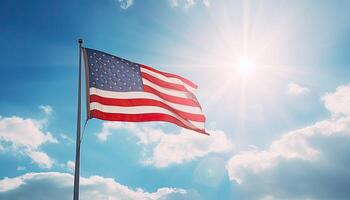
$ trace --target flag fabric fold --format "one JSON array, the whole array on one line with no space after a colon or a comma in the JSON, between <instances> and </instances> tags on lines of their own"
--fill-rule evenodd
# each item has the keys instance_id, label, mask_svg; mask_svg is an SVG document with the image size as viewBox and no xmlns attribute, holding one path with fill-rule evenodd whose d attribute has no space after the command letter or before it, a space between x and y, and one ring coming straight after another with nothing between
<instances>
[{"instance_id":1,"label":"flag fabric fold","mask_svg":"<svg viewBox=\"0 0 350 200\"><path fill-rule=\"evenodd\" d=\"M145 65L132 62L125 59L96 50L88 48L83 48L83 53L85 64L87 96L87 105L88 117L111 121L141 122L152 121L163 121L172 123L184 128L196 131L200 133L207 134L205 130L205 116L202 111L201 107L194 93L198 86L185 78L171 73L162 72Z\"/></svg>"}]
</instances>

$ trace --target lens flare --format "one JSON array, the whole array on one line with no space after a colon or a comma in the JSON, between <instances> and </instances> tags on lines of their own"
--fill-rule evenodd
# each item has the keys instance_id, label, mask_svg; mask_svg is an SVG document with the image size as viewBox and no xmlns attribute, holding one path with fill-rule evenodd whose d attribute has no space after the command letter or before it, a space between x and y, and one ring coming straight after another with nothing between
<instances>
[{"instance_id":1,"label":"lens flare","mask_svg":"<svg viewBox=\"0 0 350 200\"><path fill-rule=\"evenodd\" d=\"M241 57L239 60L239 61L236 68L236 72L241 76L249 76L255 74L256 70L256 66L254 62L247 57Z\"/></svg>"}]
</instances>

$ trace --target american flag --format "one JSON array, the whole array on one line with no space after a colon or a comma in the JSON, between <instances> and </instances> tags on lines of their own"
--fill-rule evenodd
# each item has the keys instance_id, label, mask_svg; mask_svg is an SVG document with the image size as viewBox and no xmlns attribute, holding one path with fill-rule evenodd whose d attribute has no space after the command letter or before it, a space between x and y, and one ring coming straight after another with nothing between
<instances>
[{"instance_id":1,"label":"american flag","mask_svg":"<svg viewBox=\"0 0 350 200\"><path fill-rule=\"evenodd\" d=\"M89 48L83 48L83 52L85 64L87 91L87 105L88 117L111 121L143 122L150 121L164 121L172 123L184 128L196 131L200 133L207 134L205 130L205 116L202 111L201 107L194 94L197 86L189 80L177 75L159 71L148 66L132 62L122 58Z\"/></svg>"}]
</instances>

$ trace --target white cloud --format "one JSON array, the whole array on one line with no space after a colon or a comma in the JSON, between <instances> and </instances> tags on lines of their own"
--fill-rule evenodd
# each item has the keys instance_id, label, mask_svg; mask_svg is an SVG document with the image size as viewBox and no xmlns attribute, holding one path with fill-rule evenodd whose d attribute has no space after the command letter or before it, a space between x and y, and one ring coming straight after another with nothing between
<instances>
[{"instance_id":1,"label":"white cloud","mask_svg":"<svg viewBox=\"0 0 350 200\"><path fill-rule=\"evenodd\" d=\"M334 93L327 93L324 97L323 95L322 100L324 103L326 108L334 115L341 114L346 115L350 115L350 85L345 85L347 86L339 86Z\"/></svg>"},{"instance_id":2,"label":"white cloud","mask_svg":"<svg viewBox=\"0 0 350 200\"><path fill-rule=\"evenodd\" d=\"M195 0L186 0L185 3L185 8L189 8L195 5Z\"/></svg>"},{"instance_id":3,"label":"white cloud","mask_svg":"<svg viewBox=\"0 0 350 200\"><path fill-rule=\"evenodd\" d=\"M204 5L204 6L209 7L210 7L210 0L168 0L170 4L171 7L183 7L186 9L188 9L196 5L197 1ZM134 0L115 0L120 6L123 9L127 9L134 4Z\"/></svg>"},{"instance_id":4,"label":"white cloud","mask_svg":"<svg viewBox=\"0 0 350 200\"><path fill-rule=\"evenodd\" d=\"M342 86L337 88L336 92L325 95L322 99L325 103L325 106L334 114L344 114L344 115L317 122L313 125L290 132L275 140L264 150L253 149L253 150L242 151L233 156L228 162L226 168L227 168L230 180L237 182L239 187L248 195L248 199L348 199L350 195L347 189L338 187L345 181L347 185L350 178L347 167L350 163L348 156L350 149L350 106L348 102L350 94L348 91L348 86Z\"/></svg>"},{"instance_id":5,"label":"white cloud","mask_svg":"<svg viewBox=\"0 0 350 200\"><path fill-rule=\"evenodd\" d=\"M108 137L112 134L111 130L116 130L128 127L131 123L127 124L129 123L110 122L105 122L102 124L102 128L101 132L100 132L96 134L98 139L98 140L102 141L106 141Z\"/></svg>"},{"instance_id":6,"label":"white cloud","mask_svg":"<svg viewBox=\"0 0 350 200\"><path fill-rule=\"evenodd\" d=\"M102 128L101 132L97 133L97 138L101 141L106 141L108 137L114 133L115 133L119 132L117 131L123 129L130 131L128 132L134 135L139 139L138 143L146 145L154 143L160 140L160 139L164 134L164 132L160 129L154 128L152 123L148 123L147 125L143 124L144 125L139 125L135 123L112 122L111 122L105 122L102 124Z\"/></svg>"},{"instance_id":7,"label":"white cloud","mask_svg":"<svg viewBox=\"0 0 350 200\"><path fill-rule=\"evenodd\" d=\"M262 151L256 150L243 151L234 156L229 160L227 168L229 173L230 180L234 180L239 183L242 183L246 170L250 170L254 173L258 173L276 166L283 159L299 159L311 161L317 158L320 152L311 146L309 140L316 136L331 136L337 134L344 134L350 136L350 117L348 118L343 118L336 120L327 120L315 123L314 125L285 134L281 138L274 141L272 143L267 150Z\"/></svg>"},{"instance_id":8,"label":"white cloud","mask_svg":"<svg viewBox=\"0 0 350 200\"><path fill-rule=\"evenodd\" d=\"M0 192L5 192L13 189L17 187L22 184L23 184L23 181L19 178L11 178L11 179L7 177L3 178L5 179L0 180Z\"/></svg>"},{"instance_id":9,"label":"white cloud","mask_svg":"<svg viewBox=\"0 0 350 200\"><path fill-rule=\"evenodd\" d=\"M46 143L57 143L58 141L48 132L43 132L43 122L41 121L29 118L25 119L20 117L14 117L0 118L0 141L4 143L4 149L7 150L25 155L31 158L33 162L40 165L41 167L48 168L52 167L53 161L47 154L39 150L40 146Z\"/></svg>"},{"instance_id":10,"label":"white cloud","mask_svg":"<svg viewBox=\"0 0 350 200\"><path fill-rule=\"evenodd\" d=\"M206 7L210 7L210 0L202 0L202 2Z\"/></svg>"},{"instance_id":11,"label":"white cloud","mask_svg":"<svg viewBox=\"0 0 350 200\"><path fill-rule=\"evenodd\" d=\"M180 134L165 133L162 129L156 128L151 123L147 125L138 125L135 123L109 122L105 122L102 126L102 130L97 134L97 138L101 141L106 141L109 136L113 133L115 133L122 129L128 130L128 133L132 134L138 138L138 144L143 145L146 149L150 149L150 154L145 155L145 159L144 164L153 165L156 167L166 167L171 164L178 164L205 156L212 152L224 152L231 149L232 145L225 133L219 130L213 131L209 131L211 135L209 136L204 135L182 128Z\"/></svg>"},{"instance_id":12,"label":"white cloud","mask_svg":"<svg viewBox=\"0 0 350 200\"><path fill-rule=\"evenodd\" d=\"M296 158L306 160L312 160L316 158L319 153L317 150L312 148L309 143L310 138L316 135L329 136L341 133L350 135L349 131L350 117L343 117L341 118L336 118L318 122L311 126L287 133L277 140L273 141L269 148L263 151L254 150L252 151L245 151L238 154L231 158L228 165L229 175L231 180L242 181L242 177L238 174L241 168L249 169L256 173L277 165L280 159L291 159ZM339 114L350 115L350 86L339 86L334 93L328 93L322 97L326 108L333 114Z\"/></svg>"},{"instance_id":13,"label":"white cloud","mask_svg":"<svg viewBox=\"0 0 350 200\"><path fill-rule=\"evenodd\" d=\"M115 0L116 2L120 4L120 6L122 9L126 9L133 5L134 1L135 0Z\"/></svg>"},{"instance_id":14,"label":"white cloud","mask_svg":"<svg viewBox=\"0 0 350 200\"><path fill-rule=\"evenodd\" d=\"M28 151L27 155L31 158L33 162L39 165L40 167L45 168L50 168L52 167L54 162L46 153L39 151L35 151L29 150L31 151Z\"/></svg>"},{"instance_id":15,"label":"white cloud","mask_svg":"<svg viewBox=\"0 0 350 200\"><path fill-rule=\"evenodd\" d=\"M10 117L0 118L0 137L3 141L12 143L16 146L24 146L29 148L34 149L38 148L41 144L48 142L57 143L57 140L49 132L43 133L43 123L37 120L29 118L25 119L20 117L13 116L15 117Z\"/></svg>"},{"instance_id":16,"label":"white cloud","mask_svg":"<svg viewBox=\"0 0 350 200\"><path fill-rule=\"evenodd\" d=\"M169 2L172 8L173 7L177 7L179 5L178 0L169 0Z\"/></svg>"},{"instance_id":17,"label":"white cloud","mask_svg":"<svg viewBox=\"0 0 350 200\"><path fill-rule=\"evenodd\" d=\"M18 166L16 170L18 171L22 171L26 170L26 167L22 166Z\"/></svg>"},{"instance_id":18,"label":"white cloud","mask_svg":"<svg viewBox=\"0 0 350 200\"><path fill-rule=\"evenodd\" d=\"M39 108L47 115L48 115L52 114L53 110L53 108L49 105L40 105Z\"/></svg>"},{"instance_id":19,"label":"white cloud","mask_svg":"<svg viewBox=\"0 0 350 200\"><path fill-rule=\"evenodd\" d=\"M64 134L60 134L61 139L65 140L70 143L74 144L75 142L75 140L68 136Z\"/></svg>"},{"instance_id":20,"label":"white cloud","mask_svg":"<svg viewBox=\"0 0 350 200\"><path fill-rule=\"evenodd\" d=\"M224 152L229 150L233 147L231 143L223 131L211 131L209 136L198 135L198 134L186 129L182 129L179 135L171 134L165 134L165 132L157 143L153 150L151 158L147 159L145 164L151 164L157 167L165 167L173 163L178 164L196 159L196 158L205 156L212 152Z\"/></svg>"},{"instance_id":21,"label":"white cloud","mask_svg":"<svg viewBox=\"0 0 350 200\"><path fill-rule=\"evenodd\" d=\"M33 200L50 198L52 200L67 200L72 198L73 186L73 176L67 173L51 172L47 172L45 173L29 173L13 178L6 178L0 181L0 199L6 200L21 199ZM163 187L154 192L147 192L139 188L134 190L117 182L113 179L99 176L92 176L88 178L80 177L80 193L81 199L90 200L115 200L119 199L128 200L138 199L149 200L163 199L163 200L176 198L179 199L192 199L189 193L183 189L171 188Z\"/></svg>"},{"instance_id":22,"label":"white cloud","mask_svg":"<svg viewBox=\"0 0 350 200\"><path fill-rule=\"evenodd\" d=\"M299 85L295 83L289 83L288 86L287 94L292 95L298 96L296 95L301 95L305 94L309 92L309 89L300 85Z\"/></svg>"},{"instance_id":23,"label":"white cloud","mask_svg":"<svg viewBox=\"0 0 350 200\"><path fill-rule=\"evenodd\" d=\"M75 169L75 162L73 161L69 161L71 160L67 161L66 166L69 172L70 170L72 173Z\"/></svg>"},{"instance_id":24,"label":"white cloud","mask_svg":"<svg viewBox=\"0 0 350 200\"><path fill-rule=\"evenodd\" d=\"M169 0L169 2L172 8L173 7L185 7L183 8L188 9L196 5L197 0ZM209 7L210 7L210 0L200 0L199 2L203 4L204 6Z\"/></svg>"}]
</instances>

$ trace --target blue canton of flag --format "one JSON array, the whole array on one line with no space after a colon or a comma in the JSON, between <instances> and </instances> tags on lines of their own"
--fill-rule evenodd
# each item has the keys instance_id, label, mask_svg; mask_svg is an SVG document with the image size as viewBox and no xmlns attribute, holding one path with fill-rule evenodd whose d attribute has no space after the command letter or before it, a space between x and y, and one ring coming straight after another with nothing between
<instances>
[{"instance_id":1,"label":"blue canton of flag","mask_svg":"<svg viewBox=\"0 0 350 200\"><path fill-rule=\"evenodd\" d=\"M123 92L134 91L143 91L143 87L140 66L137 64L129 61L106 53L91 49L85 48L89 65L88 67L89 69L89 85L101 89L111 91Z\"/></svg>"}]
</instances>

